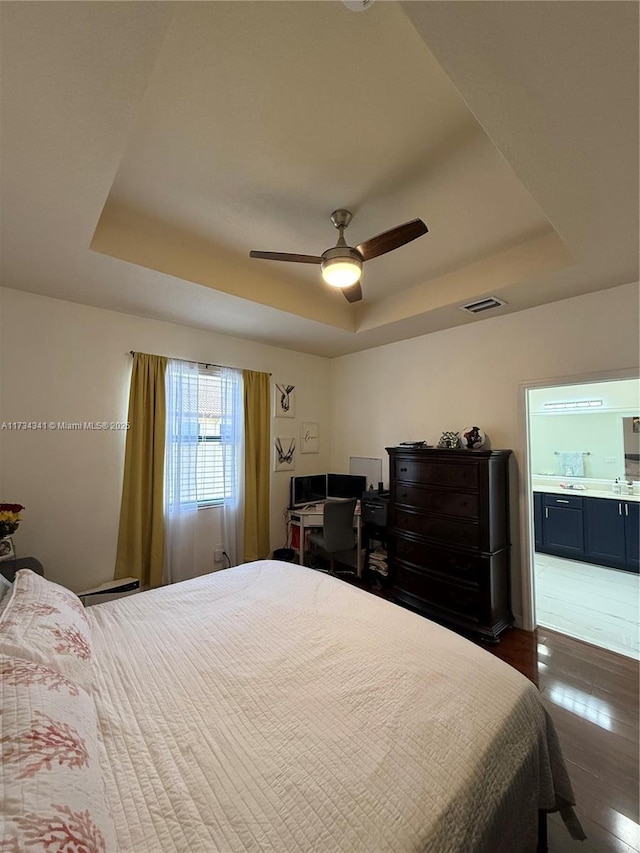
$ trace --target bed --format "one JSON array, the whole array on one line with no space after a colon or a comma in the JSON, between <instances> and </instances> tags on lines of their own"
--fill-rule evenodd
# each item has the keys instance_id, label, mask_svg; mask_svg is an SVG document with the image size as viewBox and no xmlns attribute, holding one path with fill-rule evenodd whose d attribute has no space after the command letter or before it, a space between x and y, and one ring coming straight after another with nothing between
<instances>
[{"instance_id":1,"label":"bed","mask_svg":"<svg viewBox=\"0 0 640 853\"><path fill-rule=\"evenodd\" d=\"M0 603L0 662L3 678L2 851L66 853L244 853L248 851L348 853L527 853L536 850L539 812L558 810L570 816L573 796L555 733L534 685L508 665L451 631L342 581L296 564L260 561L83 610L74 594L24 569Z\"/></svg>"}]
</instances>

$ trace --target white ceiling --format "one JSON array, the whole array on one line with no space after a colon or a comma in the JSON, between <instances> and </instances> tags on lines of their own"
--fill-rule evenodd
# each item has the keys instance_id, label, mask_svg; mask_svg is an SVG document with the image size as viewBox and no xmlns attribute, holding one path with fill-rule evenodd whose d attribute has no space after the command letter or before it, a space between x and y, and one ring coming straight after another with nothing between
<instances>
[{"instance_id":1,"label":"white ceiling","mask_svg":"<svg viewBox=\"0 0 640 853\"><path fill-rule=\"evenodd\" d=\"M460 305L490 294L505 300L504 313L638 280L638 5L624 2L380 2L356 15L339 2L200 2L54 3L1 2L0 282L4 286L246 337L305 352L333 356L481 319L462 313ZM426 221L429 234L385 256L366 262L362 278L363 302L353 305L322 283L317 266L250 260L250 248L318 255L338 238L328 216L336 207L348 207L355 215L346 235L351 246L416 216Z\"/></svg>"}]
</instances>

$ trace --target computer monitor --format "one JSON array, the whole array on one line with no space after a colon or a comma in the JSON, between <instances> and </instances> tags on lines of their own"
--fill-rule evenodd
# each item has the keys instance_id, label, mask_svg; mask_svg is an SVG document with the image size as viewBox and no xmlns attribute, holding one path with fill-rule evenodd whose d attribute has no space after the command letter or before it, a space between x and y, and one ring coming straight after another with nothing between
<instances>
[{"instance_id":1,"label":"computer monitor","mask_svg":"<svg viewBox=\"0 0 640 853\"><path fill-rule=\"evenodd\" d=\"M307 504L323 501L327 498L327 481L326 474L317 474L319 475L297 476L292 476L290 483L290 508L294 508L303 506Z\"/></svg>"},{"instance_id":2,"label":"computer monitor","mask_svg":"<svg viewBox=\"0 0 640 853\"><path fill-rule=\"evenodd\" d=\"M367 481L366 476L362 475L340 474L327 474L327 498L355 498L360 499L367 488Z\"/></svg>"}]
</instances>

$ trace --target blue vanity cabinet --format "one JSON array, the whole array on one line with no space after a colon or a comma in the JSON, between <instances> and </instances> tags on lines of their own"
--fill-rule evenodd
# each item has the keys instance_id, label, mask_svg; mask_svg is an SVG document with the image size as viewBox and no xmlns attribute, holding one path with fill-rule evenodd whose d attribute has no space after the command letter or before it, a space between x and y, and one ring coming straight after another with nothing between
<instances>
[{"instance_id":1,"label":"blue vanity cabinet","mask_svg":"<svg viewBox=\"0 0 640 853\"><path fill-rule=\"evenodd\" d=\"M583 503L582 497L567 496L563 497L553 494L543 494L542 540L543 548L560 556L578 557L584 555L584 536Z\"/></svg>"},{"instance_id":2,"label":"blue vanity cabinet","mask_svg":"<svg viewBox=\"0 0 640 853\"><path fill-rule=\"evenodd\" d=\"M624 503L625 511L624 521L625 525L626 557L628 567L633 571L640 572L640 503L629 501Z\"/></svg>"},{"instance_id":3,"label":"blue vanity cabinet","mask_svg":"<svg viewBox=\"0 0 640 853\"><path fill-rule=\"evenodd\" d=\"M626 552L625 521L627 517L624 509L630 505L621 499L595 498L589 498L584 501L586 536L586 555L594 560L602 560L606 565L615 564L623 564L627 563Z\"/></svg>"},{"instance_id":4,"label":"blue vanity cabinet","mask_svg":"<svg viewBox=\"0 0 640 853\"><path fill-rule=\"evenodd\" d=\"M616 495L609 498L551 494L534 492L534 505L535 551L618 569L640 573L640 502Z\"/></svg>"}]
</instances>

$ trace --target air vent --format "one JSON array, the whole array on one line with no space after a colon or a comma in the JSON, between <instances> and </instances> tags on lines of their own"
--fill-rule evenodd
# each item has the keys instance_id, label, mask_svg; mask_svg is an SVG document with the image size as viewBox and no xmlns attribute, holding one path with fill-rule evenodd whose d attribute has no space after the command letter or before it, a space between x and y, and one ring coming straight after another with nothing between
<instances>
[{"instance_id":1,"label":"air vent","mask_svg":"<svg viewBox=\"0 0 640 853\"><path fill-rule=\"evenodd\" d=\"M462 310L476 314L499 307L506 304L505 302L495 297L488 297L488 298L475 302L469 303L463 306L460 306Z\"/></svg>"},{"instance_id":2,"label":"air vent","mask_svg":"<svg viewBox=\"0 0 640 853\"><path fill-rule=\"evenodd\" d=\"M352 11L357 12L363 11L370 7L375 0L342 0L345 6Z\"/></svg>"}]
</instances>

